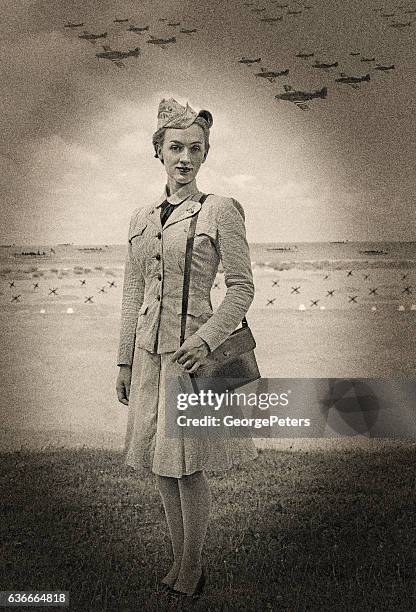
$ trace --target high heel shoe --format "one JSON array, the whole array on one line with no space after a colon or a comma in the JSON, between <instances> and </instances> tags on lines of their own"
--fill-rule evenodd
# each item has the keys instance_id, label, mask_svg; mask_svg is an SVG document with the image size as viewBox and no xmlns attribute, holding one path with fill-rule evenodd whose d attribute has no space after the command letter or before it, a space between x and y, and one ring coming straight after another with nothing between
<instances>
[{"instance_id":1,"label":"high heel shoe","mask_svg":"<svg viewBox=\"0 0 416 612\"><path fill-rule=\"evenodd\" d=\"M189 598L194 600L198 599L201 595L203 591L206 581L206 576L205 569L206 568L202 567L201 575L195 588L195 589L194 593L190 594L180 591L174 588L172 590L174 594L185 596Z\"/></svg>"}]
</instances>

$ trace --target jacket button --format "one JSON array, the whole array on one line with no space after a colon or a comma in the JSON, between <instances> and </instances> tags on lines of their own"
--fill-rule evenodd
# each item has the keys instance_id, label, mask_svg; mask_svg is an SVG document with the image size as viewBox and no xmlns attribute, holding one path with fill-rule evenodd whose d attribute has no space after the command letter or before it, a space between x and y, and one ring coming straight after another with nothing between
<instances>
[{"instance_id":1,"label":"jacket button","mask_svg":"<svg viewBox=\"0 0 416 612\"><path fill-rule=\"evenodd\" d=\"M159 301L161 300L161 296L159 294L157 297L158 302Z\"/></svg>"},{"instance_id":2,"label":"jacket button","mask_svg":"<svg viewBox=\"0 0 416 612\"><path fill-rule=\"evenodd\" d=\"M162 235L160 231L157 235L157 238L160 239L161 239Z\"/></svg>"},{"instance_id":3,"label":"jacket button","mask_svg":"<svg viewBox=\"0 0 416 612\"><path fill-rule=\"evenodd\" d=\"M162 279L162 275L159 273L157 278L158 278L159 281L163 280Z\"/></svg>"},{"instance_id":4,"label":"jacket button","mask_svg":"<svg viewBox=\"0 0 416 612\"><path fill-rule=\"evenodd\" d=\"M161 256L158 252L155 256L156 260L160 261L161 257Z\"/></svg>"}]
</instances>

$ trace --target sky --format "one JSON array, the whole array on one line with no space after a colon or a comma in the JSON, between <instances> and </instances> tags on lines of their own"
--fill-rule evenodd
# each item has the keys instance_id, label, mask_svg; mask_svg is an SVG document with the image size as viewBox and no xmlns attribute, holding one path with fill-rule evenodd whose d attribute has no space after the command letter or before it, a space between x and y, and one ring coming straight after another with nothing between
<instances>
[{"instance_id":1,"label":"sky","mask_svg":"<svg viewBox=\"0 0 416 612\"><path fill-rule=\"evenodd\" d=\"M73 0L65 3L54 0L0 0L0 77L0 160L1 244L53 244L57 243L98 244L126 243L129 218L135 207L149 205L164 190L165 174L161 162L153 157L152 135L156 127L159 100L171 97L198 110L208 108L214 116L209 155L197 178L202 191L236 198L244 209L249 242L288 242L339 240L415 240L416 61L415 41L416 15L404 12L416 8L416 1L303 0L278 0L303 13L290 16L270 0L257 0L249 7L242 1L130 0ZM84 29L94 33L108 32L104 44L118 50L141 48L141 56L125 60L125 69L95 56L103 47L78 38ZM289 102L275 99L285 84L306 91L328 87L327 99L312 100L306 112ZM146 43L150 35L127 32L128 25L149 26L151 35L166 37L176 34L177 42L164 49ZM370 74L370 79L357 89L334 82L341 72L355 76ZM272 70L289 69L289 75L271 83L255 76L260 66ZM340 64L327 72L311 66L315 60ZM247 66L237 62L242 56L261 57L260 65ZM283 15L283 20L272 25L260 21L260 17ZM392 29L387 23L414 20L410 27ZM384 72L373 70L376 63L395 65L395 70ZM71 29L62 27L67 21L84 22L84 27ZM305 61L294 56L301 51L314 52L314 57ZM193 35L179 34L180 27L198 29ZM394 18L382 18L381 12L395 12ZM158 19L182 23L173 28ZM129 18L129 23L114 24L116 18ZM362 57L377 58L372 62L361 62ZM256 7L266 9L260 13L251 12Z\"/></svg>"}]
</instances>

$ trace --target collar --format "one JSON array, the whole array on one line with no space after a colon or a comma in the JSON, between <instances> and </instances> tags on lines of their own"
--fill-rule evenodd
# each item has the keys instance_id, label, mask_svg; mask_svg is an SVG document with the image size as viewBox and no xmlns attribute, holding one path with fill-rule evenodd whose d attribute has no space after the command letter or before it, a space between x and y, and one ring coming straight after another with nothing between
<instances>
[{"instance_id":1,"label":"collar","mask_svg":"<svg viewBox=\"0 0 416 612\"><path fill-rule=\"evenodd\" d=\"M189 197L198 193L199 191L198 189L195 178L193 181L185 185L178 190L173 194L169 196L167 194L167 188L166 185L164 191L154 207L159 208L166 199L170 204L176 206L180 204Z\"/></svg>"}]
</instances>

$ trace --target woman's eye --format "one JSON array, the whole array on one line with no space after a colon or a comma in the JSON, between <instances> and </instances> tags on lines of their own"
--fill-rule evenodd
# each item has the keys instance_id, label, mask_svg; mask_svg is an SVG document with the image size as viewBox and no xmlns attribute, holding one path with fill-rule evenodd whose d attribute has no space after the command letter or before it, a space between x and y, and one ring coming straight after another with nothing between
<instances>
[{"instance_id":1,"label":"woman's eye","mask_svg":"<svg viewBox=\"0 0 416 612\"><path fill-rule=\"evenodd\" d=\"M170 148L172 149L170 150L177 150L180 148L176 145L172 145Z\"/></svg>"},{"instance_id":2,"label":"woman's eye","mask_svg":"<svg viewBox=\"0 0 416 612\"><path fill-rule=\"evenodd\" d=\"M194 146L192 149L193 152L199 151L200 149L200 147L198 146Z\"/></svg>"}]
</instances>

